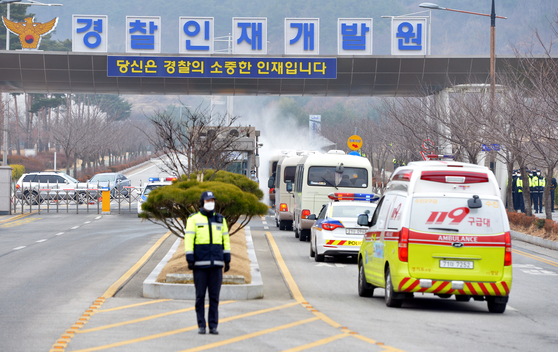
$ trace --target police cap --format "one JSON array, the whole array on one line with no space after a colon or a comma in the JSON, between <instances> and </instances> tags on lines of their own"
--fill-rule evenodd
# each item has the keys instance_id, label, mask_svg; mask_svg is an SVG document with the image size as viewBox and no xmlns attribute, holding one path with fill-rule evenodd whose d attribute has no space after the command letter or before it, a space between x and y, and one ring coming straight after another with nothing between
<instances>
[{"instance_id":1,"label":"police cap","mask_svg":"<svg viewBox=\"0 0 558 352\"><path fill-rule=\"evenodd\" d=\"M200 200L216 199L215 198L214 193L210 191L207 191L203 192L200 198Z\"/></svg>"}]
</instances>

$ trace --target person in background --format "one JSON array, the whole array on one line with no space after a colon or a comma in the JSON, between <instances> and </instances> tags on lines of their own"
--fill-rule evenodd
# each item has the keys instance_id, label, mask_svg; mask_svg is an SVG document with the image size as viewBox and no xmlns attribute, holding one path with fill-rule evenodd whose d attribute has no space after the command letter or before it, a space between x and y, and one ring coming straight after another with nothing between
<instances>
[{"instance_id":1,"label":"person in background","mask_svg":"<svg viewBox=\"0 0 558 352\"><path fill-rule=\"evenodd\" d=\"M551 211L554 212L554 211L555 191L557 186L557 181L555 177L552 177L550 185L551 207Z\"/></svg>"},{"instance_id":2,"label":"person in background","mask_svg":"<svg viewBox=\"0 0 558 352\"><path fill-rule=\"evenodd\" d=\"M541 170L537 169L536 177L538 182L537 187L538 194L537 198L538 206L538 212L542 214L543 205L544 191L546 184L545 179L541 174Z\"/></svg>"},{"instance_id":3,"label":"person in background","mask_svg":"<svg viewBox=\"0 0 558 352\"><path fill-rule=\"evenodd\" d=\"M516 183L518 195L518 209L523 213L525 213L525 207L523 191L523 180L521 176L521 172L519 171Z\"/></svg>"},{"instance_id":4,"label":"person in background","mask_svg":"<svg viewBox=\"0 0 558 352\"><path fill-rule=\"evenodd\" d=\"M204 310L206 290L209 294L209 305L208 322L210 334L217 334L219 296L222 282L223 268L226 273L230 269L231 253L230 240L226 221L222 215L215 212L215 197L212 191L205 191L200 198L200 211L191 215L187 221L184 239L185 251L188 268L193 271L196 299L195 306L199 330L199 334L206 334L206 323Z\"/></svg>"},{"instance_id":5,"label":"person in background","mask_svg":"<svg viewBox=\"0 0 558 352\"><path fill-rule=\"evenodd\" d=\"M518 170L513 170L512 177L512 192L513 208L516 212L519 208L519 196L517 184L518 176Z\"/></svg>"}]
</instances>

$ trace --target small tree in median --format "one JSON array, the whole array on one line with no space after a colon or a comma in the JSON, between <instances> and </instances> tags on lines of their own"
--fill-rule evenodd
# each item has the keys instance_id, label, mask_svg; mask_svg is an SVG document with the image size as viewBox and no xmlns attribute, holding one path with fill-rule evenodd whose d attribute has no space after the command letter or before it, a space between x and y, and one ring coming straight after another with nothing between
<instances>
[{"instance_id":1,"label":"small tree in median","mask_svg":"<svg viewBox=\"0 0 558 352\"><path fill-rule=\"evenodd\" d=\"M176 182L171 185L155 189L149 195L146 202L142 206L143 212L138 216L142 218L165 227L178 237L183 238L188 217L200 209L199 199L202 193L209 190L213 192L216 198L216 206L215 211L223 215L230 229L235 222L239 225L235 230L231 230L230 236L246 226L254 216L267 214L268 206L259 201L263 196L263 192L258 187L256 182L250 180L245 176L222 171L218 171L213 178L220 181L198 182L195 176L188 180L184 176L183 181ZM208 170L204 178L213 176L214 170ZM240 217L244 217L239 223Z\"/></svg>"}]
</instances>

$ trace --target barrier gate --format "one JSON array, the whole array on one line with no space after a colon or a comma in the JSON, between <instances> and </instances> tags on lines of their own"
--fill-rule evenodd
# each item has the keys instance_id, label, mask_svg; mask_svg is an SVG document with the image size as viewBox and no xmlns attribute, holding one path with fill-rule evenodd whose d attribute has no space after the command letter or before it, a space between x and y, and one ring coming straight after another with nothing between
<instances>
[{"instance_id":1,"label":"barrier gate","mask_svg":"<svg viewBox=\"0 0 558 352\"><path fill-rule=\"evenodd\" d=\"M110 184L104 189L98 185L90 184L86 183L86 188L78 188L64 189L64 185L53 184L51 188L48 183L43 189L39 186L25 185L19 186L12 183L12 203L11 205L13 214L21 214L30 212L47 213L57 213L62 212L79 214L80 212L95 213L100 214L102 211L102 190L110 190L110 197L111 213L137 213L137 203L140 199L143 188L141 180L139 187L129 186L120 186L119 183L111 188Z\"/></svg>"}]
</instances>

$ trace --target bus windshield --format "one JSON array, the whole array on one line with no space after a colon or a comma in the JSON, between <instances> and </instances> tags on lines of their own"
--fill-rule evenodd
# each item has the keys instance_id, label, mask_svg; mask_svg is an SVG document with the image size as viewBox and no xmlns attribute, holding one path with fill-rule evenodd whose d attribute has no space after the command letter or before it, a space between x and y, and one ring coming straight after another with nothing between
<instances>
[{"instance_id":1,"label":"bus windshield","mask_svg":"<svg viewBox=\"0 0 558 352\"><path fill-rule=\"evenodd\" d=\"M311 186L336 187L361 188L366 188L368 185L368 171L363 168L358 168L344 167L343 173L335 173L335 166L313 166L309 168L308 175L308 185Z\"/></svg>"}]
</instances>

